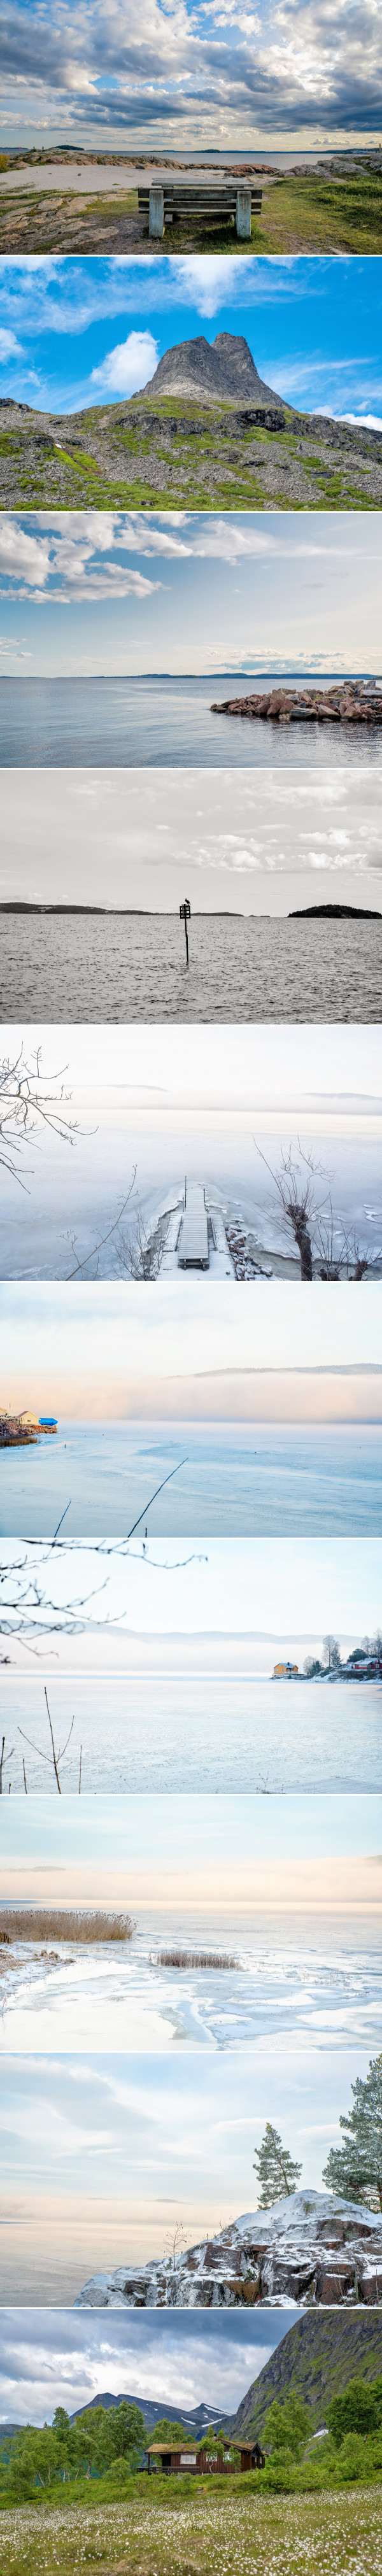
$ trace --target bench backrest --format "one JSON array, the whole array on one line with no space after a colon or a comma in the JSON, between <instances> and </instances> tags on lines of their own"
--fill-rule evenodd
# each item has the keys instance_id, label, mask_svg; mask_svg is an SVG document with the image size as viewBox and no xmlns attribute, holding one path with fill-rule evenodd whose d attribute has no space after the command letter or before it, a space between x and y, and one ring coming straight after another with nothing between
<instances>
[{"instance_id":1,"label":"bench backrest","mask_svg":"<svg viewBox=\"0 0 382 2576\"><path fill-rule=\"evenodd\" d=\"M214 186L210 183L194 186L190 183L184 186L177 183L168 186L165 182L163 186L164 216L180 212L191 213L195 215L213 213L236 213L237 189L235 184L218 185ZM138 198L139 212L145 213L149 211L150 189L148 185L138 186ZM247 187L251 198L251 212L260 213L262 202L262 191Z\"/></svg>"}]
</instances>

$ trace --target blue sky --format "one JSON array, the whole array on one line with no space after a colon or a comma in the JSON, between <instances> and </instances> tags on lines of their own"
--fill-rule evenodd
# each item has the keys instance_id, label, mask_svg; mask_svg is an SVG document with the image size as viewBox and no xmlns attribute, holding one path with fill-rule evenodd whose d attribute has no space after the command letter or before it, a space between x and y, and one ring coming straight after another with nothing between
<instances>
[{"instance_id":1,"label":"blue sky","mask_svg":"<svg viewBox=\"0 0 382 2576\"><path fill-rule=\"evenodd\" d=\"M212 343L220 330L245 335L260 376L297 407L382 422L381 308L382 286L380 259L263 259L197 257L129 260L77 259L3 260L0 296L0 355L3 393L61 414L90 404L121 400L149 382L159 359L168 348L202 333Z\"/></svg>"},{"instance_id":2,"label":"blue sky","mask_svg":"<svg viewBox=\"0 0 382 2576\"><path fill-rule=\"evenodd\" d=\"M2 126L7 140L94 139L100 148L114 138L126 148L151 140L156 150L166 142L178 151L203 142L213 150L270 141L297 145L379 135L381 128L381 19L377 0L333 1L329 22L324 0L257 0L179 0L146 0L144 16L137 0L108 0L84 0L74 13L68 0L1 0Z\"/></svg>"},{"instance_id":3,"label":"blue sky","mask_svg":"<svg viewBox=\"0 0 382 2576\"><path fill-rule=\"evenodd\" d=\"M173 2312L129 2315L30 2308L1 2310L0 2319L0 2420L49 2422L59 2402L71 2413L107 2391L112 2395L135 2394L141 2405L145 2399L190 2410L202 2402L232 2412L281 2340L291 2331L291 2317L276 2311L248 2317L232 2312L208 2314Z\"/></svg>"},{"instance_id":4,"label":"blue sky","mask_svg":"<svg viewBox=\"0 0 382 2576\"><path fill-rule=\"evenodd\" d=\"M381 612L382 514L310 514L155 514L84 511L76 513L3 514L0 518L0 654L3 670L25 675L164 673L244 671L379 672L381 668Z\"/></svg>"}]
</instances>

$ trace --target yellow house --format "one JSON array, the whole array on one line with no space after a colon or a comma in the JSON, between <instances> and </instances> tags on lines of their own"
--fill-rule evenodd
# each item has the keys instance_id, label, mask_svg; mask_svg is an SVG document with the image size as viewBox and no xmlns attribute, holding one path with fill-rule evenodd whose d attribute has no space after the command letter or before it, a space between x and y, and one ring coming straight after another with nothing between
<instances>
[{"instance_id":1,"label":"yellow house","mask_svg":"<svg viewBox=\"0 0 382 2576\"><path fill-rule=\"evenodd\" d=\"M298 1665L287 1662L280 1662L275 1664L273 1677L277 1679L290 1679L298 1676Z\"/></svg>"}]
</instances>

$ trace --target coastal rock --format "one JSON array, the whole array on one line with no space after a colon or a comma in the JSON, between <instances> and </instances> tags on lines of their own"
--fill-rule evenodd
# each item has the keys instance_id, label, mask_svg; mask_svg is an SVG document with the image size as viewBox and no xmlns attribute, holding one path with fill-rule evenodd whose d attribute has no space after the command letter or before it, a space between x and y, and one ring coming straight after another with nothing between
<instances>
[{"instance_id":1,"label":"coastal rock","mask_svg":"<svg viewBox=\"0 0 382 2576\"><path fill-rule=\"evenodd\" d=\"M287 2308L292 2307L378 2306L382 2299L382 2215L324 2192L298 2192L269 2208L244 2215L216 2236L175 2255L152 2260L142 2267L126 2264L108 2273L95 2273L74 2302L76 2307L205 2308L248 2306Z\"/></svg>"},{"instance_id":2,"label":"coastal rock","mask_svg":"<svg viewBox=\"0 0 382 2576\"><path fill-rule=\"evenodd\" d=\"M299 721L359 722L374 725L382 724L382 685L364 690L359 682L347 681L322 690L318 686L299 691L281 686L266 693L248 693L244 696L224 702L213 702L210 711L251 720L260 717L285 723Z\"/></svg>"}]
</instances>

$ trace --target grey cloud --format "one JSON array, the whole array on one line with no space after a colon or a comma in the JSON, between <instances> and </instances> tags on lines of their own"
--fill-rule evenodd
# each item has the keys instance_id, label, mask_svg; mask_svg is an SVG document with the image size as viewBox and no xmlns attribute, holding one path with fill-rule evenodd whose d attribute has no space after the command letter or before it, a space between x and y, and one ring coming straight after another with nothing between
<instances>
[{"instance_id":1,"label":"grey cloud","mask_svg":"<svg viewBox=\"0 0 382 2576\"><path fill-rule=\"evenodd\" d=\"M20 82L25 112L29 93L33 107L58 98L69 114L71 127L125 128L127 132L185 125L191 113L197 113L205 128L217 113L231 120L250 113L265 131L339 126L378 132L382 105L382 45L380 13L369 6L365 11L337 6L329 12L324 0L316 10L298 0L264 13L258 39L235 41L234 20L230 19L226 40L194 12L188 19L182 6L168 18L153 4L142 42L138 13L126 37L126 22L119 10L103 15L97 5L77 11L74 21L64 5L56 5L53 24L44 6L0 11L0 58L6 91L16 82L15 106L20 116Z\"/></svg>"}]
</instances>

